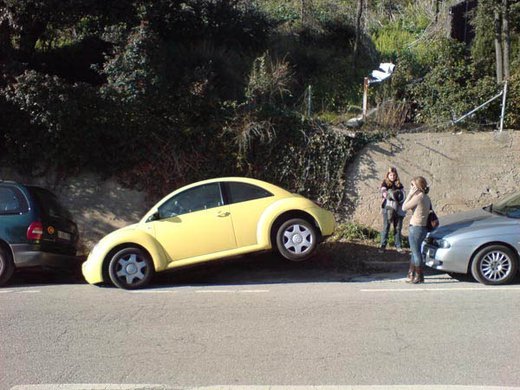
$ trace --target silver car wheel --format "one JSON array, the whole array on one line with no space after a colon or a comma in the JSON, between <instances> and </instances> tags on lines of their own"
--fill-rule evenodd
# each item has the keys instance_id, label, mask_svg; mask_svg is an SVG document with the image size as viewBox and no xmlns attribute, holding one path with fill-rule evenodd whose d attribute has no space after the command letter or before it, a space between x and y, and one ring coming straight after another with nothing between
<instances>
[{"instance_id":1,"label":"silver car wheel","mask_svg":"<svg viewBox=\"0 0 520 390\"><path fill-rule=\"evenodd\" d=\"M480 249L475 255L471 265L471 273L474 278L481 283L489 285L498 285L510 283L516 277L518 268L518 258L514 251L504 245L494 244Z\"/></svg>"},{"instance_id":2,"label":"silver car wheel","mask_svg":"<svg viewBox=\"0 0 520 390\"><path fill-rule=\"evenodd\" d=\"M317 246L319 239L319 232L312 223L301 218L293 218L285 221L278 226L276 226L276 233L275 237L277 250L284 258L293 261L303 261L309 259L313 254Z\"/></svg>"},{"instance_id":3,"label":"silver car wheel","mask_svg":"<svg viewBox=\"0 0 520 390\"><path fill-rule=\"evenodd\" d=\"M500 251L494 251L485 255L480 263L480 267L482 275L487 279L494 282L498 282L504 279L508 276L511 271L512 267L512 260L504 253Z\"/></svg>"},{"instance_id":4,"label":"silver car wheel","mask_svg":"<svg viewBox=\"0 0 520 390\"><path fill-rule=\"evenodd\" d=\"M287 251L298 255L303 254L311 248L313 243L313 233L308 229L304 226L299 224L294 224L286 228L283 235L283 244Z\"/></svg>"},{"instance_id":5,"label":"silver car wheel","mask_svg":"<svg viewBox=\"0 0 520 390\"><path fill-rule=\"evenodd\" d=\"M146 270L147 265L145 261L137 256L137 254L130 254L125 257L121 257L117 262L117 266L119 270L115 274L120 278L125 278L128 285L133 284L136 278L139 282L145 278L145 274L142 270Z\"/></svg>"},{"instance_id":6,"label":"silver car wheel","mask_svg":"<svg viewBox=\"0 0 520 390\"><path fill-rule=\"evenodd\" d=\"M128 247L123 249L122 249L113 255L108 265L108 271L110 279L115 286L125 289L134 289L143 287L149 283L155 272L154 266L150 256L147 252L139 248L133 247Z\"/></svg>"}]
</instances>

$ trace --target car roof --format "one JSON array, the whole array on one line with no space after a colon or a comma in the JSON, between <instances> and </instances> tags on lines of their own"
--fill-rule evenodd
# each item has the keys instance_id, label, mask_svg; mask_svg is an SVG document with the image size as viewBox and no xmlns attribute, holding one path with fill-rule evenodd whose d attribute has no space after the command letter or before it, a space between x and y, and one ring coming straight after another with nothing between
<instances>
[{"instance_id":1,"label":"car roof","mask_svg":"<svg viewBox=\"0 0 520 390\"><path fill-rule=\"evenodd\" d=\"M280 187L270 183L260 180L251 178L243 177L222 177L218 178L214 178L192 183L177 189L171 193L183 190L202 185L207 184L218 182L237 182L249 184L258 186L276 195L286 195L291 193Z\"/></svg>"}]
</instances>

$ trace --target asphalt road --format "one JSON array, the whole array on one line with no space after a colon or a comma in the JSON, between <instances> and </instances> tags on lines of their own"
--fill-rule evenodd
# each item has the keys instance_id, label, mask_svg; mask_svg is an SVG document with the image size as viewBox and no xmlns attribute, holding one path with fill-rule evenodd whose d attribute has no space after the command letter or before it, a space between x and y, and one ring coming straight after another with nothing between
<instances>
[{"instance_id":1,"label":"asphalt road","mask_svg":"<svg viewBox=\"0 0 520 390\"><path fill-rule=\"evenodd\" d=\"M31 388L22 385L50 384L49 390L65 383L74 388L73 384L101 384L100 388L111 388L109 384L162 384L170 386L250 385L460 385L515 386L520 384L520 313L518 309L520 286L488 287L475 283L456 282L444 275L429 275L424 285L406 285L398 274L388 273L375 280L370 277L352 277L349 282L316 282L233 284L156 284L149 289L133 292L87 285L45 281L15 284L0 289L0 389Z\"/></svg>"}]
</instances>

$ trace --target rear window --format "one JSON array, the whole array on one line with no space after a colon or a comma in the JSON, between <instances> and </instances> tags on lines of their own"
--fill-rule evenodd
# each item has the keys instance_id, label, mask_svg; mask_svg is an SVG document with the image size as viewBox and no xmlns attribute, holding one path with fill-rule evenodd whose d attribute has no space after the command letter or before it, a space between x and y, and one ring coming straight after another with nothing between
<instances>
[{"instance_id":1,"label":"rear window","mask_svg":"<svg viewBox=\"0 0 520 390\"><path fill-rule=\"evenodd\" d=\"M47 190L41 188L35 187L31 187L31 190L39 205L43 213L48 216L64 218L72 220L72 216L68 210L60 204L56 196L51 192Z\"/></svg>"},{"instance_id":2,"label":"rear window","mask_svg":"<svg viewBox=\"0 0 520 390\"><path fill-rule=\"evenodd\" d=\"M228 182L227 184L229 191L230 203L237 203L273 196L270 192L264 189L257 186L246 183L234 182Z\"/></svg>"},{"instance_id":3,"label":"rear window","mask_svg":"<svg viewBox=\"0 0 520 390\"><path fill-rule=\"evenodd\" d=\"M22 193L17 188L10 186L0 186L0 215L19 214L26 212L28 209L28 205Z\"/></svg>"}]
</instances>

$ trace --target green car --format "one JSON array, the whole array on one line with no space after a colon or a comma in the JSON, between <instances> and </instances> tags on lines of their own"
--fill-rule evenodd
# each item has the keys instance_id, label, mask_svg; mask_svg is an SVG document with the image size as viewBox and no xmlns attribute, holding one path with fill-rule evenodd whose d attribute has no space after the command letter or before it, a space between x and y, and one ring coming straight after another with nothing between
<instances>
[{"instance_id":1,"label":"green car","mask_svg":"<svg viewBox=\"0 0 520 390\"><path fill-rule=\"evenodd\" d=\"M30 267L66 268L73 269L78 266L78 259L76 255L78 239L78 229L69 212L58 202L57 198L52 192L40 187L22 185L14 182L0 181L0 285L7 283L16 269Z\"/></svg>"}]
</instances>

